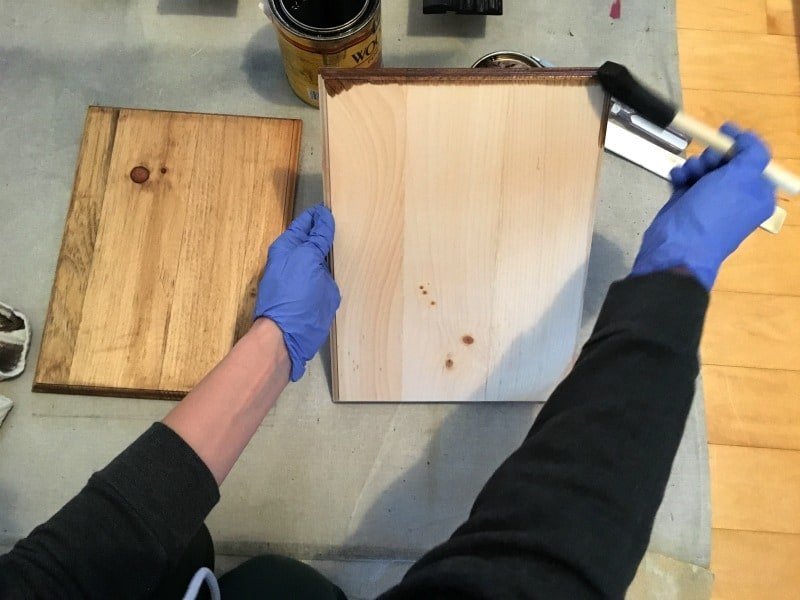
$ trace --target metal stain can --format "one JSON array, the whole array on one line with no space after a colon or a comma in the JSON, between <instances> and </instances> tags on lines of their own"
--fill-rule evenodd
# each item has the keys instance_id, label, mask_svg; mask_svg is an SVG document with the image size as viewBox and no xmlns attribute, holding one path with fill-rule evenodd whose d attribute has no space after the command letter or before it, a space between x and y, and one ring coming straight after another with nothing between
<instances>
[{"instance_id":1,"label":"metal stain can","mask_svg":"<svg viewBox=\"0 0 800 600\"><path fill-rule=\"evenodd\" d=\"M472 66L472 68L489 68L512 69L524 69L541 68L547 66L542 60L535 57L512 51L499 51L488 54L477 60Z\"/></svg>"},{"instance_id":2,"label":"metal stain can","mask_svg":"<svg viewBox=\"0 0 800 600\"><path fill-rule=\"evenodd\" d=\"M303 101L315 107L319 107L318 70L323 67L365 68L380 65L382 60L380 0L265 0L265 11L271 18L276 29L286 75L292 89Z\"/></svg>"}]
</instances>

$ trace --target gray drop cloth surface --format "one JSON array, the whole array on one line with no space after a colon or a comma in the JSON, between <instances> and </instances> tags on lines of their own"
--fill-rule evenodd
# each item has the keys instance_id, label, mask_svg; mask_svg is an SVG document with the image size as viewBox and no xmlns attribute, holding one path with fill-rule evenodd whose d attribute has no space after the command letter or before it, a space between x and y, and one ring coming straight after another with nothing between
<instances>
[{"instance_id":1,"label":"gray drop cloth surface","mask_svg":"<svg viewBox=\"0 0 800 600\"><path fill-rule=\"evenodd\" d=\"M0 295L29 315L34 333L29 369L17 380L0 383L0 393L14 398L17 405L0 432L0 545L25 535L81 488L86 479L173 405L169 402L33 394L30 389L66 214L86 107L91 104L303 118L304 128L297 211L322 199L320 115L294 97L285 81L274 34L254 2L182 0L87 1L60 3L0 1L0 91L4 112L0 125L0 203ZM309 559L411 559L450 534L468 513L472 500L491 472L521 441L538 411L537 405L333 405L329 390L329 351L324 349L301 382L290 386L272 414L268 416L222 490L223 499L208 521L220 552L235 555L271 550ZM608 18L610 1L546 0L507 2L504 17L422 16L419 1L386 1L383 7L385 66L468 66L481 55L499 49L527 51L562 65L596 66L609 59L629 64L641 77L675 98L679 93L673 1L623 3L621 20ZM601 176L600 201L589 269L583 336L588 335L610 281L627 275L644 229L668 194L668 184L614 157L606 156ZM701 565L708 565L710 538L707 460L702 398L698 395L651 540L654 551Z\"/></svg>"}]
</instances>

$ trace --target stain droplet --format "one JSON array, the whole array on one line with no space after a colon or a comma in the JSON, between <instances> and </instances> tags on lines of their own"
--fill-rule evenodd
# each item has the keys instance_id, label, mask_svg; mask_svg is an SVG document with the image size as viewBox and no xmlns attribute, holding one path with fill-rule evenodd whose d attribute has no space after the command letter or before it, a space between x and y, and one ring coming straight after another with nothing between
<instances>
[{"instance_id":1,"label":"stain droplet","mask_svg":"<svg viewBox=\"0 0 800 600\"><path fill-rule=\"evenodd\" d=\"M160 172L163 174L167 173L167 168L165 167L161 167Z\"/></svg>"},{"instance_id":2,"label":"stain droplet","mask_svg":"<svg viewBox=\"0 0 800 600\"><path fill-rule=\"evenodd\" d=\"M131 180L138 184L141 184L145 182L149 179L150 172L146 167L142 166L136 166L131 170L130 175Z\"/></svg>"},{"instance_id":3,"label":"stain droplet","mask_svg":"<svg viewBox=\"0 0 800 600\"><path fill-rule=\"evenodd\" d=\"M452 369L454 364L454 363L452 359L448 358L445 363L446 368L448 369Z\"/></svg>"},{"instance_id":4,"label":"stain droplet","mask_svg":"<svg viewBox=\"0 0 800 600\"><path fill-rule=\"evenodd\" d=\"M474 338L470 335L464 335L462 338L462 342L466 345L470 345L474 343Z\"/></svg>"}]
</instances>

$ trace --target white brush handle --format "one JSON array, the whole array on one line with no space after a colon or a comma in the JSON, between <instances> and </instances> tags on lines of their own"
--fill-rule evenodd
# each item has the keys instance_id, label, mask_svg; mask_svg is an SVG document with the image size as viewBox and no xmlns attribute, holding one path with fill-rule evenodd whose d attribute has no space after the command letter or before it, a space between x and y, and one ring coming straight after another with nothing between
<instances>
[{"instance_id":1,"label":"white brush handle","mask_svg":"<svg viewBox=\"0 0 800 600\"><path fill-rule=\"evenodd\" d=\"M671 125L706 145L724 154L729 152L735 143L732 138L711 127L679 110L676 115ZM800 194L800 178L772 160L764 170L764 175L778 187L788 193L794 195Z\"/></svg>"}]
</instances>

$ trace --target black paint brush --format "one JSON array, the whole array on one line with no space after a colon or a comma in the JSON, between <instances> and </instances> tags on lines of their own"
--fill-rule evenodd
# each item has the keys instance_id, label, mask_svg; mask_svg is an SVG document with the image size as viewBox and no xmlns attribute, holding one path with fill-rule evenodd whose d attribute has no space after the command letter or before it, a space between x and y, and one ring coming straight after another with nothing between
<instances>
[{"instance_id":1,"label":"black paint brush","mask_svg":"<svg viewBox=\"0 0 800 600\"><path fill-rule=\"evenodd\" d=\"M640 114L645 118L662 128L673 127L714 149L724 154L730 153L735 141L726 135L683 112L679 108L646 87L636 80L626 67L617 63L608 61L599 68L598 75L602 86L608 93ZM800 194L800 178L773 161L765 168L764 175L779 188L792 195Z\"/></svg>"}]
</instances>

